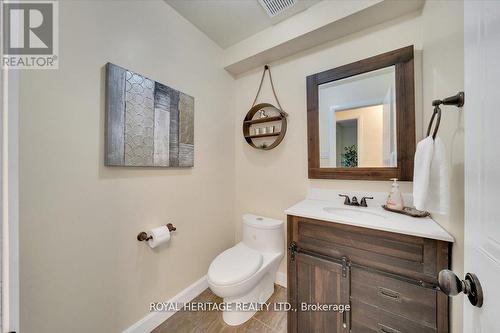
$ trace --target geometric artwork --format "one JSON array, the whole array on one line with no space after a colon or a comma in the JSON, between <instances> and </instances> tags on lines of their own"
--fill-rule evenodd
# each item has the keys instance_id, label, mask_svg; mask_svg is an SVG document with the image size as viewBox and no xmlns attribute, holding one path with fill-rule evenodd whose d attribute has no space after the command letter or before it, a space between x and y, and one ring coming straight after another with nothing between
<instances>
[{"instance_id":1,"label":"geometric artwork","mask_svg":"<svg viewBox=\"0 0 500 333\"><path fill-rule=\"evenodd\" d=\"M105 165L110 166L184 167L192 167L194 163L194 98L176 90L138 74L113 64L106 63L106 124Z\"/></svg>"}]
</instances>

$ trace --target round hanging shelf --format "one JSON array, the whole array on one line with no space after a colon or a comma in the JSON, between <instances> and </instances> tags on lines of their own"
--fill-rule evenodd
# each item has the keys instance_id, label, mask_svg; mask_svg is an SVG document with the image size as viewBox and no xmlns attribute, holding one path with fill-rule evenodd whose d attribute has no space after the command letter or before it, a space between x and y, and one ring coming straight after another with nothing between
<instances>
[{"instance_id":1,"label":"round hanging shelf","mask_svg":"<svg viewBox=\"0 0 500 333\"><path fill-rule=\"evenodd\" d=\"M261 103L252 107L248 112L243 122L243 134L247 143L254 148L264 150L269 150L274 148L279 145L286 135L287 123L286 115L282 114L282 111L277 108L273 105L268 103ZM270 144L263 143L259 145L255 144L254 139L267 138L274 138L276 139ZM272 115L268 115L267 117L260 118L258 117L254 119L255 113L262 110L276 114ZM262 131L262 133L254 131L259 128L267 129L271 127L273 131ZM274 126L266 126L266 123L274 123L280 123L280 127Z\"/></svg>"},{"instance_id":2,"label":"round hanging shelf","mask_svg":"<svg viewBox=\"0 0 500 333\"><path fill-rule=\"evenodd\" d=\"M264 150L271 150L281 143L286 133L287 125L287 119L288 114L282 108L277 96L274 86L269 66L265 65L262 75L259 87L251 108L246 115L242 127L244 137L247 143L254 148ZM256 104L259 95L261 90L266 71L268 71L272 91L277 103L278 107L276 107L269 103L264 103ZM264 138L274 138L273 142L269 144L267 140L261 140ZM259 116L254 118L254 117L259 111ZM262 142L259 145L254 140ZM267 123L276 124L267 126ZM280 123L280 126L275 126Z\"/></svg>"}]
</instances>

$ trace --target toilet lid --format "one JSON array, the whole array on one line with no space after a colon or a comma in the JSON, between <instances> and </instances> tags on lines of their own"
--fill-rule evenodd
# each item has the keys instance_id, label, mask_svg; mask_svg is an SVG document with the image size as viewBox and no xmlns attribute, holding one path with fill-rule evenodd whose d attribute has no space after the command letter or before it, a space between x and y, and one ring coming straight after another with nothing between
<instances>
[{"instance_id":1,"label":"toilet lid","mask_svg":"<svg viewBox=\"0 0 500 333\"><path fill-rule=\"evenodd\" d=\"M211 282L218 285L229 285L238 283L246 279L254 274L261 267L263 259L261 253L246 246L240 243L217 256L211 264L208 271L208 277Z\"/></svg>"}]
</instances>

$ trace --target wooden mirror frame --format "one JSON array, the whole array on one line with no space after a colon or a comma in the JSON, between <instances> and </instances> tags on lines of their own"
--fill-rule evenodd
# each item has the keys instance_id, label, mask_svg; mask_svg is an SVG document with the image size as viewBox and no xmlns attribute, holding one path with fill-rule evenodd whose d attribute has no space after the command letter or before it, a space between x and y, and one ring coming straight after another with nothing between
<instances>
[{"instance_id":1,"label":"wooden mirror frame","mask_svg":"<svg viewBox=\"0 0 500 333\"><path fill-rule=\"evenodd\" d=\"M415 103L414 80L414 52L413 45L372 57L339 67L311 75L307 77L307 124L308 146L308 171L309 179L333 179L356 180L388 180L393 177L403 181L411 181L413 177L413 162L415 150ZM344 168L320 168L319 139L319 112L318 87L323 84L395 65L396 113L397 155L397 167L366 167Z\"/></svg>"}]
</instances>

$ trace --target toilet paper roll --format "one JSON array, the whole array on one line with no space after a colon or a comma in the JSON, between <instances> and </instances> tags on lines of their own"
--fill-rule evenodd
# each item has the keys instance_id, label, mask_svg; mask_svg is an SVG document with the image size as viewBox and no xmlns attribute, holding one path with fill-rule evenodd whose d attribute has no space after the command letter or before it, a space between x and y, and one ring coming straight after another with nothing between
<instances>
[{"instance_id":1,"label":"toilet paper roll","mask_svg":"<svg viewBox=\"0 0 500 333\"><path fill-rule=\"evenodd\" d=\"M170 238L170 233L169 229L165 226L162 226L149 230L147 235L152 236L152 239L148 240L148 243L151 248L154 248L162 244L169 242Z\"/></svg>"}]
</instances>

